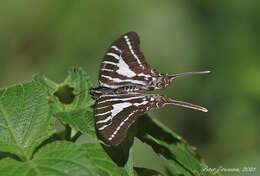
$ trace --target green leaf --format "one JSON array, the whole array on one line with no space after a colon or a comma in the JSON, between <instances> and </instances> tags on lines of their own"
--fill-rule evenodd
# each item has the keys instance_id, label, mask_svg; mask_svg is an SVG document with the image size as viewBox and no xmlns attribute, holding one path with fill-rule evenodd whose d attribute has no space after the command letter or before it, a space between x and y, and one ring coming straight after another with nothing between
<instances>
[{"instance_id":1,"label":"green leaf","mask_svg":"<svg viewBox=\"0 0 260 176\"><path fill-rule=\"evenodd\" d=\"M36 75L32 82L18 85L4 89L0 89L0 152L9 152L15 154L22 160L28 160L31 156L36 147L53 134L55 132L52 129L53 120L52 115L53 108L50 106L46 97L50 95L51 86L53 86L52 82L44 81L46 79L40 75Z\"/></svg>"},{"instance_id":2,"label":"green leaf","mask_svg":"<svg viewBox=\"0 0 260 176\"><path fill-rule=\"evenodd\" d=\"M144 168L140 168L136 167L134 168L137 173L138 176L163 176L163 174L162 174L157 171L150 169Z\"/></svg>"},{"instance_id":3,"label":"green leaf","mask_svg":"<svg viewBox=\"0 0 260 176\"><path fill-rule=\"evenodd\" d=\"M214 175L213 173L207 172L203 172L203 169L206 165L200 161L197 155L191 146L182 138L163 125L157 121L146 115L138 119L138 127L139 129L137 137L143 142L144 142L151 146L153 150L166 160L170 167L172 171L176 174L182 174L186 176L195 176L199 175L208 176ZM214 174L217 175L219 174Z\"/></svg>"},{"instance_id":4,"label":"green leaf","mask_svg":"<svg viewBox=\"0 0 260 176\"><path fill-rule=\"evenodd\" d=\"M126 170L129 176L137 176L137 174L135 170L134 169L134 163L133 156L133 152L132 145L129 151L129 154L127 162L124 167Z\"/></svg>"},{"instance_id":5,"label":"green leaf","mask_svg":"<svg viewBox=\"0 0 260 176\"><path fill-rule=\"evenodd\" d=\"M60 83L59 87L66 86L68 86L72 88L74 96L73 101L69 104L64 103L59 100L65 97L61 97L52 99L54 103L56 108L56 112L54 116L59 119L73 127L77 129L81 132L83 133L87 133L95 137L96 137L92 108L89 107L94 104L94 102L91 98L91 96L88 91L90 87L90 83L86 74L82 68L74 67L76 68L74 68L70 70L68 78L61 84ZM61 96L64 95L61 92ZM60 93L58 93L54 94L56 95ZM55 91L59 92L59 90Z\"/></svg>"},{"instance_id":6,"label":"green leaf","mask_svg":"<svg viewBox=\"0 0 260 176\"><path fill-rule=\"evenodd\" d=\"M87 75L83 69L79 67L75 67L70 70L68 76L64 82L58 85L58 89L57 91L56 89L56 94L59 94L58 91L62 91L62 87L67 86L71 87L74 96L72 102L68 104L61 101L59 100L64 98L63 96L67 96L63 94L62 92L60 97L56 98L54 102L56 104L57 112L67 112L81 109L82 108L87 108L94 104L94 102L91 97L91 96L88 91L91 86L89 81Z\"/></svg>"},{"instance_id":7,"label":"green leaf","mask_svg":"<svg viewBox=\"0 0 260 176\"><path fill-rule=\"evenodd\" d=\"M114 161L110 158L99 143L89 143L87 144L82 144L82 150L86 151L87 153L87 157L93 160L96 166L98 167L99 171L98 173L102 176L112 176L128 175L125 169L117 166Z\"/></svg>"},{"instance_id":8,"label":"green leaf","mask_svg":"<svg viewBox=\"0 0 260 176\"><path fill-rule=\"evenodd\" d=\"M45 146L39 150L31 161L24 162L20 162L13 159L7 158L0 160L0 174L7 176L19 176L23 175L30 176L52 176L50 175L57 176L109 176L127 176L126 171L122 168L118 167L106 154L99 143L92 143L81 145L77 145L73 143L59 141L61 142L54 142Z\"/></svg>"},{"instance_id":9,"label":"green leaf","mask_svg":"<svg viewBox=\"0 0 260 176\"><path fill-rule=\"evenodd\" d=\"M91 108L87 108L85 109L81 109L72 111L64 112L60 112L55 114L56 117L63 120L66 123L73 127L78 129L83 133L87 133L93 136L96 136L96 134L94 126L93 114L93 110Z\"/></svg>"},{"instance_id":10,"label":"green leaf","mask_svg":"<svg viewBox=\"0 0 260 176\"><path fill-rule=\"evenodd\" d=\"M134 170L133 156L132 152L132 148L134 141L134 137L135 137L138 130L136 123L129 128L126 138L125 138L122 143L117 146L111 146L103 145L103 147L104 149L116 164L122 167L124 167L127 172L129 176L136 176L136 172Z\"/></svg>"}]
</instances>

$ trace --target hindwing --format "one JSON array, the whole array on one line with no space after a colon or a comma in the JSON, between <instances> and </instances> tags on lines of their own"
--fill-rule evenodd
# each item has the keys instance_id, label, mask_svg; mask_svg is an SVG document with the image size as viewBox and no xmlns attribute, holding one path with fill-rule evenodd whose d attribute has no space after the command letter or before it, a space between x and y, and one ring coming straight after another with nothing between
<instances>
[{"instance_id":1,"label":"hindwing","mask_svg":"<svg viewBox=\"0 0 260 176\"><path fill-rule=\"evenodd\" d=\"M103 138L107 142L113 145L117 145L121 143L126 136L129 127L136 121L137 117L142 115L147 112L153 109L162 107L166 104L172 104L185 107L196 109L203 111L207 111L205 108L192 104L179 101L173 100L165 96L157 94L108 94L102 95L97 99L94 109L94 116L96 128L98 132Z\"/></svg>"}]
</instances>

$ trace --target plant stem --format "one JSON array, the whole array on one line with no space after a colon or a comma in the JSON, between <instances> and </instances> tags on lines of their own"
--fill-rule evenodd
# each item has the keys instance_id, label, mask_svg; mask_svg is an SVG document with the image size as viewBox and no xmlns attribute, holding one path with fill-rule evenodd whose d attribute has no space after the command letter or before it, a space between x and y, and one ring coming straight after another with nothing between
<instances>
[{"instance_id":1,"label":"plant stem","mask_svg":"<svg viewBox=\"0 0 260 176\"><path fill-rule=\"evenodd\" d=\"M72 140L71 139L71 128L67 123L65 126L65 130L64 139L68 141Z\"/></svg>"},{"instance_id":2,"label":"plant stem","mask_svg":"<svg viewBox=\"0 0 260 176\"><path fill-rule=\"evenodd\" d=\"M79 130L71 139L72 142L75 142L82 134Z\"/></svg>"}]
</instances>

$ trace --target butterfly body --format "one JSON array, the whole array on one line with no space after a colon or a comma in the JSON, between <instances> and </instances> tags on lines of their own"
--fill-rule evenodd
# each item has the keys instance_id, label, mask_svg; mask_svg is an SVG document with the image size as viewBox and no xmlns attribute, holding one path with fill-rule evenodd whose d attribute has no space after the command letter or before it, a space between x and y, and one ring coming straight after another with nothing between
<instances>
[{"instance_id":1,"label":"butterfly body","mask_svg":"<svg viewBox=\"0 0 260 176\"><path fill-rule=\"evenodd\" d=\"M90 88L90 94L93 96L99 96L105 94L119 94L136 93L140 91L140 89L138 87L129 85L129 86L120 87L116 89L112 89L100 86L95 88Z\"/></svg>"},{"instance_id":2,"label":"butterfly body","mask_svg":"<svg viewBox=\"0 0 260 176\"><path fill-rule=\"evenodd\" d=\"M142 91L158 89L164 89L171 81L177 77L185 76L189 75L209 73L208 71L202 72L192 72L170 75L165 73L161 73L149 66L145 60L144 56L140 50L140 43L138 35L134 32L128 32L117 39L109 48L101 63L99 75L99 87L93 88L90 89L90 94L96 97L96 103L94 107L94 117L96 129L99 135L108 143L116 146L122 142L126 136L128 129L135 121L138 117L151 110L160 108L167 104L171 104L190 108L206 112L208 110L199 106L184 102L171 99L165 96L157 94L142 94Z\"/></svg>"}]
</instances>

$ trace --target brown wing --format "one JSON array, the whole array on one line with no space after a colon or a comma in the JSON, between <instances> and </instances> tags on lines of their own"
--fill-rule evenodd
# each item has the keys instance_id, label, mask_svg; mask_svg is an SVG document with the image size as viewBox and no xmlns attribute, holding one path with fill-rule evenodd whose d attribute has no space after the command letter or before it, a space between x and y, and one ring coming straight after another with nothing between
<instances>
[{"instance_id":1,"label":"brown wing","mask_svg":"<svg viewBox=\"0 0 260 176\"><path fill-rule=\"evenodd\" d=\"M100 86L107 87L113 89L131 85L137 87L141 90L147 90L147 88L153 79L152 77L155 77L161 74L154 69L149 66L145 60L144 56L140 50L140 43L138 35L134 32L128 32L112 43L102 61L99 74L99 80Z\"/></svg>"},{"instance_id":2,"label":"brown wing","mask_svg":"<svg viewBox=\"0 0 260 176\"><path fill-rule=\"evenodd\" d=\"M162 89L166 87L171 81L177 77L188 76L186 75L202 74L209 73L209 71L199 72L190 72L170 75L161 73L154 69L149 66L146 61L143 54L140 50L140 43L138 35L134 32L128 32L120 37L116 41L112 43L102 61L99 74L99 82L100 86L115 89L123 87L130 86L135 87L137 91L145 90Z\"/></svg>"},{"instance_id":3,"label":"brown wing","mask_svg":"<svg viewBox=\"0 0 260 176\"><path fill-rule=\"evenodd\" d=\"M172 104L176 105L195 109L203 111L207 111L206 109L199 106L179 101L173 100L167 97L161 95L155 94L115 94L111 95L101 95L96 102L94 109L94 116L96 128L98 132L104 139L108 143L116 146L122 142L125 138L129 127L136 121L137 117L144 114L144 113L156 108L160 108L167 104Z\"/></svg>"}]
</instances>

